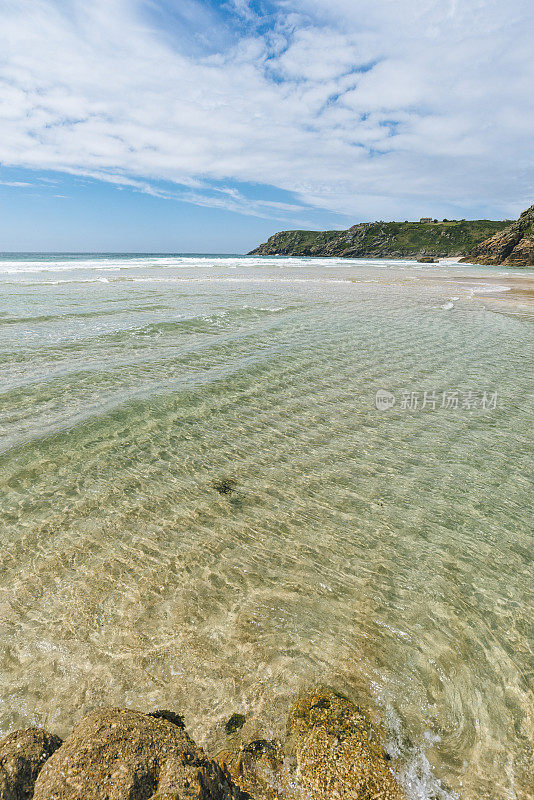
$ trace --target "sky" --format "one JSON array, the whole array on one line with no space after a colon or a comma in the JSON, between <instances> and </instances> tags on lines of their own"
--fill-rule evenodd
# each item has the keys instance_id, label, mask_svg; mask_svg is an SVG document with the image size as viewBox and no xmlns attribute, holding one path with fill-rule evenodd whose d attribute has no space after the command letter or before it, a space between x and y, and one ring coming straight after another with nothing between
<instances>
[{"instance_id":1,"label":"sky","mask_svg":"<svg viewBox=\"0 0 534 800\"><path fill-rule=\"evenodd\" d=\"M361 221L436 218L513 218L534 202L534 2L528 0L299 0L0 0L0 251L246 252L275 231L289 228L342 229Z\"/></svg>"}]
</instances>

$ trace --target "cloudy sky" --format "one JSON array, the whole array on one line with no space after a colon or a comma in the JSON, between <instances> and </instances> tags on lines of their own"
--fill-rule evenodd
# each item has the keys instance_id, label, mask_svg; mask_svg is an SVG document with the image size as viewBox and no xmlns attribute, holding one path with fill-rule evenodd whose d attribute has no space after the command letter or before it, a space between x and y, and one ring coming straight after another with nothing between
<instances>
[{"instance_id":1,"label":"cloudy sky","mask_svg":"<svg viewBox=\"0 0 534 800\"><path fill-rule=\"evenodd\" d=\"M361 220L435 217L513 217L533 202L534 76L534 3L530 0L299 0L0 0L0 249L106 249L240 252L274 232L287 227L342 228Z\"/></svg>"}]
</instances>

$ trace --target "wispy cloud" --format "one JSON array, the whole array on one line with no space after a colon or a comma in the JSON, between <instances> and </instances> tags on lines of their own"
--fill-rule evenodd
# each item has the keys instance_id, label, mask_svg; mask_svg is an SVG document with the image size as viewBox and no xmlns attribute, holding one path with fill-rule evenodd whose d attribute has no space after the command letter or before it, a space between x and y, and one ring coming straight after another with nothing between
<instances>
[{"instance_id":1,"label":"wispy cloud","mask_svg":"<svg viewBox=\"0 0 534 800\"><path fill-rule=\"evenodd\" d=\"M264 216L295 214L307 204L353 216L411 216L426 203L439 214L438 200L467 209L481 205L502 211L516 210L532 198L532 153L534 62L531 55L533 16L531 0L465 0L460 4L436 0L273 0L261 16L246 0L233 0L216 13L208 3L134 0L35 0L0 3L0 45L3 55L0 73L0 162L6 165L61 171L93 177L147 193ZM224 181L270 185L294 193L295 201L286 208L219 190Z\"/></svg>"},{"instance_id":2,"label":"wispy cloud","mask_svg":"<svg viewBox=\"0 0 534 800\"><path fill-rule=\"evenodd\" d=\"M34 185L30 182L18 181L10 181L0 180L0 185L9 186L7 187L24 188L32 186Z\"/></svg>"}]
</instances>

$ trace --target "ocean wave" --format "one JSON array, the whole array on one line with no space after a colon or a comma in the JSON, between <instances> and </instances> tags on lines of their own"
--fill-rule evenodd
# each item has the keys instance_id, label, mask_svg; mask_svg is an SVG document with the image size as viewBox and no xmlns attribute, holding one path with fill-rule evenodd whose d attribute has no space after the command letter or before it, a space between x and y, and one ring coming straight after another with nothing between
<instances>
[{"instance_id":1,"label":"ocean wave","mask_svg":"<svg viewBox=\"0 0 534 800\"><path fill-rule=\"evenodd\" d=\"M131 281L135 283L231 283L256 284L272 283L275 284L353 284L353 280L338 278L340 279L320 278L290 278L268 277L220 277L204 276L206 277L173 278L175 277L155 278L146 277L140 278L132 278Z\"/></svg>"},{"instance_id":2,"label":"ocean wave","mask_svg":"<svg viewBox=\"0 0 534 800\"><path fill-rule=\"evenodd\" d=\"M169 306L162 304L155 304L151 305L144 305L130 306L126 309L102 309L91 311L79 311L59 313L16 316L7 312L0 313L0 327L12 325L44 323L60 321L73 320L72 321L105 317L114 317L121 313L146 312L169 310Z\"/></svg>"},{"instance_id":3,"label":"ocean wave","mask_svg":"<svg viewBox=\"0 0 534 800\"><path fill-rule=\"evenodd\" d=\"M230 268L262 266L281 266L280 259L245 257L187 256L181 257L146 257L118 258L56 259L28 260L0 259L0 274L16 274L46 272L57 272L87 270L110 271L116 271L138 269L176 268L180 269L200 267L219 267ZM288 257L283 259L283 267L294 265L302 266L303 260L295 257ZM325 259L327 265L331 260Z\"/></svg>"},{"instance_id":4,"label":"ocean wave","mask_svg":"<svg viewBox=\"0 0 534 800\"><path fill-rule=\"evenodd\" d=\"M310 266L328 269L351 266L371 266L383 269L399 268L407 271L422 270L423 266L408 259L332 258L284 256L277 257L196 255L194 256L153 256L111 257L63 258L44 257L40 259L26 259L0 258L0 275L18 275L47 272L54 273L84 271L113 272L144 269L151 270L159 269L218 268L224 269L251 268L257 267L275 269Z\"/></svg>"},{"instance_id":5,"label":"ocean wave","mask_svg":"<svg viewBox=\"0 0 534 800\"><path fill-rule=\"evenodd\" d=\"M98 277L92 278L78 278L26 281L2 281L2 283L14 285L51 286L65 284L93 284L98 283L115 284L119 283L166 284L195 284L210 283L255 284L259 285L266 284L352 284L356 281L348 279L309 278L245 277L217 277L213 276L197 277L145 277L135 277L129 278L123 277L104 280Z\"/></svg>"}]
</instances>

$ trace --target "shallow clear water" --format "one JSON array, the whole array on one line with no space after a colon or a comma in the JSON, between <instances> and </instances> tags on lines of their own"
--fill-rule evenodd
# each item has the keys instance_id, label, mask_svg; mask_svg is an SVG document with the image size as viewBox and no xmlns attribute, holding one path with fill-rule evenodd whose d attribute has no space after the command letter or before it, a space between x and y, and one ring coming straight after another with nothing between
<instances>
[{"instance_id":1,"label":"shallow clear water","mask_svg":"<svg viewBox=\"0 0 534 800\"><path fill-rule=\"evenodd\" d=\"M387 724L390 752L411 798L528 798L532 775L529 757L533 728L530 672L532 649L532 315L525 298L498 303L511 276L529 274L465 265L279 258L122 256L4 257L0 261L0 484L2 515L0 574L0 733L37 723L63 735L83 713L102 703L183 710L190 731L210 748L220 740L221 723L237 710L248 714L247 734L277 736L297 690L322 681L380 708ZM397 403L383 412L374 406L378 389L392 391ZM237 481L234 492L219 495L213 484L226 478ZM443 392L458 392L459 408L442 407ZM462 408L470 391L479 399L475 408ZM497 402L481 408L482 392ZM486 280L499 290L488 300Z\"/></svg>"}]
</instances>

